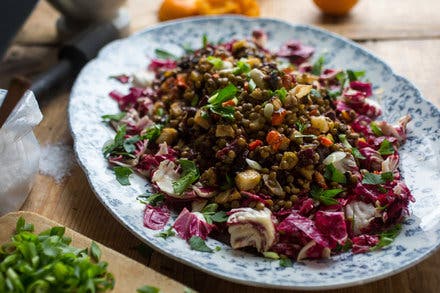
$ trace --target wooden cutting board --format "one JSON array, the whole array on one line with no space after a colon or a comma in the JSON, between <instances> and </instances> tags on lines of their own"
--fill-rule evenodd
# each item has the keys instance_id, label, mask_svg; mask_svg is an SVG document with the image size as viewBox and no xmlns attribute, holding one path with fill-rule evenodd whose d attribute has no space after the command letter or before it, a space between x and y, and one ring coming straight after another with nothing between
<instances>
[{"instance_id":1,"label":"wooden cutting board","mask_svg":"<svg viewBox=\"0 0 440 293\"><path fill-rule=\"evenodd\" d=\"M172 292L184 293L186 288L185 286L117 252L98 243L102 252L102 256L101 260L109 262L108 271L115 276L115 287L113 292L136 293L136 289L145 285L149 285L159 288L161 292L165 293ZM30 223L34 224L36 234L54 226L63 226L47 218L32 212L21 211L8 214L0 218L0 245L9 241L15 230L17 220L21 216L25 219L26 223ZM72 238L71 245L80 248L90 247L92 240L85 236L66 227L66 235Z\"/></svg>"}]
</instances>

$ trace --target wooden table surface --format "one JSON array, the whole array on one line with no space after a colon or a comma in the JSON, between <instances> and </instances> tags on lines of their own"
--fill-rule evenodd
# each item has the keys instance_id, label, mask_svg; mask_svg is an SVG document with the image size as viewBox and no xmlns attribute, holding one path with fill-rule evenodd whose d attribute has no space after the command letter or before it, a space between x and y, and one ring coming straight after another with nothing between
<instances>
[{"instance_id":1,"label":"wooden table surface","mask_svg":"<svg viewBox=\"0 0 440 293\"><path fill-rule=\"evenodd\" d=\"M396 72L410 79L422 92L427 99L440 107L440 68L438 58L440 54L440 0L361 0L349 16L338 18L322 16L310 0L260 0L262 16L278 18L291 22L312 24L343 35L356 41L389 63ZM280 292L276 290L270 290L235 284L206 274L170 259L149 249L120 225L100 203L93 193L80 167L76 165L68 178L57 184L51 177L38 175L31 193L21 209L39 213L65 225L126 255L201 292ZM12 74L22 74L32 77L43 71L56 61L58 41L55 26L58 13L45 2L41 1L14 41L0 65L0 87L5 88ZM361 286L337 290L332 292L440 292L440 250L419 264L397 275ZM69 83L53 92L40 103L44 119L35 131L41 145L59 143L72 145L72 139L68 130L66 118L66 109L69 93ZM128 5L132 18L131 32L157 23L156 14L160 1L156 0L129 0Z\"/></svg>"}]
</instances>

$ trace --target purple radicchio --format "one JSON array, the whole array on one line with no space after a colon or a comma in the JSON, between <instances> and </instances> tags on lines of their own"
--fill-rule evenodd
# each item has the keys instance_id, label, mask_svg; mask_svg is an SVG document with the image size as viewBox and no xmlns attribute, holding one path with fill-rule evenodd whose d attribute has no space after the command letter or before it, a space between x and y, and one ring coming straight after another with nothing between
<instances>
[{"instance_id":1,"label":"purple radicchio","mask_svg":"<svg viewBox=\"0 0 440 293\"><path fill-rule=\"evenodd\" d=\"M325 236L322 234L311 219L304 217L294 212L277 225L277 230L281 232L294 234L298 234L298 231L300 231L310 240L314 240L318 244L323 247L329 247L329 243ZM298 235L299 238L302 238L301 235Z\"/></svg>"},{"instance_id":2,"label":"purple radicchio","mask_svg":"<svg viewBox=\"0 0 440 293\"><path fill-rule=\"evenodd\" d=\"M385 136L391 136L397 139L399 143L403 143L406 139L406 128L407 124L411 121L411 116L409 115L405 115L399 119L396 125L392 125L384 121L377 122L377 126L380 128Z\"/></svg>"},{"instance_id":3,"label":"purple radicchio","mask_svg":"<svg viewBox=\"0 0 440 293\"><path fill-rule=\"evenodd\" d=\"M151 206L153 205L146 205L144 212L143 223L144 221L144 226L150 229L155 230L159 230L164 228L164 227L167 223L170 217L170 212L167 206L165 205Z\"/></svg>"},{"instance_id":4,"label":"purple radicchio","mask_svg":"<svg viewBox=\"0 0 440 293\"><path fill-rule=\"evenodd\" d=\"M184 208L179 215L175 221L173 227L181 238L187 240L193 236L197 236L205 240L214 227L214 225L207 223L202 214L198 212L189 212L187 208Z\"/></svg>"},{"instance_id":5,"label":"purple radicchio","mask_svg":"<svg viewBox=\"0 0 440 293\"><path fill-rule=\"evenodd\" d=\"M171 70L177 67L177 65L176 61L169 59L164 60L158 59L152 59L152 60L149 66L148 65L148 69L156 72L162 69L167 70Z\"/></svg>"},{"instance_id":6,"label":"purple radicchio","mask_svg":"<svg viewBox=\"0 0 440 293\"><path fill-rule=\"evenodd\" d=\"M364 235L357 236L352 239L353 244L352 248L352 252L356 254L358 253L362 253L369 252L371 248L372 247L376 245L379 241L379 237L376 235L368 235L364 234Z\"/></svg>"},{"instance_id":7,"label":"purple radicchio","mask_svg":"<svg viewBox=\"0 0 440 293\"><path fill-rule=\"evenodd\" d=\"M277 53L278 56L288 58L293 64L298 65L299 65L304 62L313 55L315 49L312 47L304 45L301 42L294 40L288 42L284 45L281 48Z\"/></svg>"}]
</instances>

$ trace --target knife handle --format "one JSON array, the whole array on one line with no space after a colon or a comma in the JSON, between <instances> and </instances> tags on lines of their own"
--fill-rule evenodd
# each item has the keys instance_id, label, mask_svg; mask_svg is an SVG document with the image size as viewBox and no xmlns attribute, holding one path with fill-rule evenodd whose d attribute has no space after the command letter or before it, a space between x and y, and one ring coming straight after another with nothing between
<instances>
[{"instance_id":1,"label":"knife handle","mask_svg":"<svg viewBox=\"0 0 440 293\"><path fill-rule=\"evenodd\" d=\"M72 63L66 59L61 60L47 71L37 77L33 82L30 88L34 93L34 94L38 101L43 99L45 94L56 85L60 84L65 81L71 76L72 70Z\"/></svg>"},{"instance_id":2,"label":"knife handle","mask_svg":"<svg viewBox=\"0 0 440 293\"><path fill-rule=\"evenodd\" d=\"M110 21L91 28L81 33L63 46L60 51L59 55L60 59L67 59L71 61L73 71L77 72L89 61L94 58L102 47L112 41L120 37L120 32Z\"/></svg>"}]
</instances>

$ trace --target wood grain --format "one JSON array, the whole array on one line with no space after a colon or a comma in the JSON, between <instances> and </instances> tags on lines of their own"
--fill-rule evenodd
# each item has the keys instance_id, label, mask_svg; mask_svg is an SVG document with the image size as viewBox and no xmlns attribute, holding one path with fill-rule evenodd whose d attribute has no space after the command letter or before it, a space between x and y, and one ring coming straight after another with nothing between
<instances>
[{"instance_id":1,"label":"wood grain","mask_svg":"<svg viewBox=\"0 0 440 293\"><path fill-rule=\"evenodd\" d=\"M185 286L165 276L160 274L149 268L109 248L98 243L102 252L100 260L108 262L108 271L114 275L115 279L115 292L136 292L137 289L145 285L153 286L159 288L164 292L177 292L181 293L185 291ZM0 243L4 243L8 242L15 231L16 222L22 216L27 223L33 224L35 228L35 233L39 233L55 226L62 226L62 225L40 215L34 213L21 211L21 212L10 213L0 218ZM66 228L65 235L71 237L72 241L71 245L78 248L89 248L93 240L68 228Z\"/></svg>"},{"instance_id":2,"label":"wood grain","mask_svg":"<svg viewBox=\"0 0 440 293\"><path fill-rule=\"evenodd\" d=\"M362 0L347 18L323 17L310 0L260 0L263 16L280 18L292 22L318 25L357 40L362 40L361 44L391 65L395 72L408 78L420 89L426 98L440 107L440 96L438 88L440 83L440 70L437 59L440 54L440 1L434 0L417 1L413 0ZM89 186L87 180L79 166L74 166L70 176L58 184L50 176L38 175L34 186L22 209L37 212L74 229L160 272L202 292L286 292L276 290L257 288L236 284L216 278L181 264L146 247L113 218L94 195ZM54 25L58 14L44 1L40 1L36 10L25 25L0 65L0 86L7 84L11 74L23 73L29 77L41 72L55 62L58 42ZM370 292L437 292L440 288L440 251L421 263L394 276L370 284L332 291L365 293ZM45 118L36 129L36 134L41 144L61 143L71 145L72 141L67 127L66 110L68 99L68 84L54 92L40 104ZM128 7L133 18L131 31L135 31L157 22L156 15L160 0L128 0Z\"/></svg>"}]
</instances>

